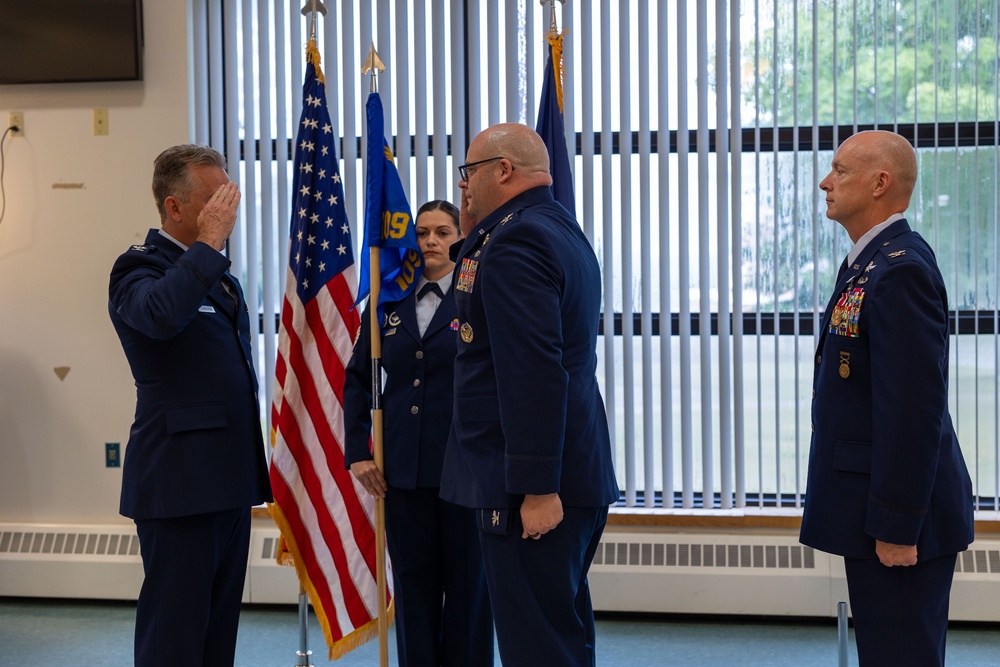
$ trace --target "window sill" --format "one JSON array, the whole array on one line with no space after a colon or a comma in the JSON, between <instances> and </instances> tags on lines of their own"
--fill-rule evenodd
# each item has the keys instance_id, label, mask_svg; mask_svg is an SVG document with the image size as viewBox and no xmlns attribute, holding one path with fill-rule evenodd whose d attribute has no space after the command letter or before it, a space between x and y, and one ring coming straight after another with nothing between
<instances>
[{"instance_id":1,"label":"window sill","mask_svg":"<svg viewBox=\"0 0 1000 667\"><path fill-rule=\"evenodd\" d=\"M633 507L612 507L609 512L608 526L622 526L712 528L718 529L725 528L768 528L799 529L801 522L801 510L789 508L747 508L727 510L693 510L673 509L669 510ZM1000 533L1000 512L988 511L976 512L975 529L976 534Z\"/></svg>"},{"instance_id":2,"label":"window sill","mask_svg":"<svg viewBox=\"0 0 1000 667\"><path fill-rule=\"evenodd\" d=\"M798 529L801 522L801 509L749 508L726 510L695 510L612 507L609 512L608 526L732 529L774 528L781 529ZM1000 533L1000 512L977 512L975 526L976 534ZM267 507L255 507L252 511L252 519L271 519Z\"/></svg>"}]
</instances>

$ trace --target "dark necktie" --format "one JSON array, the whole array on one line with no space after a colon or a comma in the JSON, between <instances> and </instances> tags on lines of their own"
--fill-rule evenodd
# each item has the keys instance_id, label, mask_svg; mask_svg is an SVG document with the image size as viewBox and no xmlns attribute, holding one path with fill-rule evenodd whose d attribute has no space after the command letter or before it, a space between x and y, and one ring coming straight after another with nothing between
<instances>
[{"instance_id":1,"label":"dark necktie","mask_svg":"<svg viewBox=\"0 0 1000 667\"><path fill-rule=\"evenodd\" d=\"M434 293L441 299L443 299L443 294L439 286L436 282L427 282L419 291L417 295L418 301L423 299L428 293Z\"/></svg>"},{"instance_id":2,"label":"dark necktie","mask_svg":"<svg viewBox=\"0 0 1000 667\"><path fill-rule=\"evenodd\" d=\"M220 282L229 300L229 306L231 310L235 311L238 305L238 298L235 286L232 279L228 274L224 274Z\"/></svg>"},{"instance_id":3,"label":"dark necktie","mask_svg":"<svg viewBox=\"0 0 1000 667\"><path fill-rule=\"evenodd\" d=\"M840 267L837 277L836 282L838 283L846 270L848 266L848 262L847 257L845 257Z\"/></svg>"}]
</instances>

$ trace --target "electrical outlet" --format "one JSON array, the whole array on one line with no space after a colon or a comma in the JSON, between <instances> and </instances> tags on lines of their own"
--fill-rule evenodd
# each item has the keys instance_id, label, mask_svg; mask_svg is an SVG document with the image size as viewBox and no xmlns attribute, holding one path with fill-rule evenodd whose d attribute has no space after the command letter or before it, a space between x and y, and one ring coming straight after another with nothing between
<instances>
[{"instance_id":1,"label":"electrical outlet","mask_svg":"<svg viewBox=\"0 0 1000 667\"><path fill-rule=\"evenodd\" d=\"M108 109L104 108L95 108L93 111L93 136L107 136L109 133Z\"/></svg>"},{"instance_id":2,"label":"electrical outlet","mask_svg":"<svg viewBox=\"0 0 1000 667\"><path fill-rule=\"evenodd\" d=\"M105 458L106 467L120 467L121 463L120 456L120 442L107 442L105 448L106 460Z\"/></svg>"},{"instance_id":3,"label":"electrical outlet","mask_svg":"<svg viewBox=\"0 0 1000 667\"><path fill-rule=\"evenodd\" d=\"M8 127L12 128L17 126L16 130L11 129L11 137L24 137L24 113L19 111L13 111L9 113Z\"/></svg>"}]
</instances>

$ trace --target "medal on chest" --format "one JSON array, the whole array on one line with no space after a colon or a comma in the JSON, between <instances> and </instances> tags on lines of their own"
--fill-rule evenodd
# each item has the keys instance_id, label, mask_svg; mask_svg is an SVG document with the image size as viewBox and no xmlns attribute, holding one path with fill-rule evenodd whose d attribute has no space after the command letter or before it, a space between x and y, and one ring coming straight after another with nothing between
<instances>
[{"instance_id":1,"label":"medal on chest","mask_svg":"<svg viewBox=\"0 0 1000 667\"><path fill-rule=\"evenodd\" d=\"M829 334L856 338L860 336L859 324L862 306L865 294L863 288L859 287L852 288L849 284L847 289L839 298L831 314L828 331Z\"/></svg>"},{"instance_id":2,"label":"medal on chest","mask_svg":"<svg viewBox=\"0 0 1000 667\"><path fill-rule=\"evenodd\" d=\"M461 265L458 278L454 289L468 293L472 293L478 268L478 261L468 258L464 258Z\"/></svg>"}]
</instances>

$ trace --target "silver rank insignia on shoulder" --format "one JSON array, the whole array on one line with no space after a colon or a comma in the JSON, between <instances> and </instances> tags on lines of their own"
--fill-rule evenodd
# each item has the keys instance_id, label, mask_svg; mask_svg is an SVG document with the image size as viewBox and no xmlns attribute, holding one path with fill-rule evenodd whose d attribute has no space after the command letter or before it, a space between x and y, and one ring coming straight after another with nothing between
<instances>
[{"instance_id":1,"label":"silver rank insignia on shoulder","mask_svg":"<svg viewBox=\"0 0 1000 667\"><path fill-rule=\"evenodd\" d=\"M895 251L887 254L889 255L886 255L890 258L896 258L906 254L906 250L904 249L902 250Z\"/></svg>"},{"instance_id":2,"label":"silver rank insignia on shoulder","mask_svg":"<svg viewBox=\"0 0 1000 667\"><path fill-rule=\"evenodd\" d=\"M132 245L130 249L141 252L147 252L151 247L147 245L137 244L136 245Z\"/></svg>"},{"instance_id":3,"label":"silver rank insignia on shoulder","mask_svg":"<svg viewBox=\"0 0 1000 667\"><path fill-rule=\"evenodd\" d=\"M502 219L501 220L499 224L504 225L512 219L514 215L513 213L509 213Z\"/></svg>"}]
</instances>

